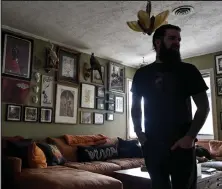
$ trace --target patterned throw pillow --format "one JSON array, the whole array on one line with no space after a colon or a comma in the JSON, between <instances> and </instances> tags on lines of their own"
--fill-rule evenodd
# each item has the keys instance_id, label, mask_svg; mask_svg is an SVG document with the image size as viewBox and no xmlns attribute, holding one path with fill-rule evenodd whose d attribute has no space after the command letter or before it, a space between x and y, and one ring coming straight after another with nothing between
<instances>
[{"instance_id":1,"label":"patterned throw pillow","mask_svg":"<svg viewBox=\"0 0 222 189\"><path fill-rule=\"evenodd\" d=\"M118 157L118 153L117 148L115 145L102 145L98 146L78 146L78 152L77 150L78 156L78 161L82 162L93 161L104 161L108 159L112 159L113 158Z\"/></svg>"}]
</instances>

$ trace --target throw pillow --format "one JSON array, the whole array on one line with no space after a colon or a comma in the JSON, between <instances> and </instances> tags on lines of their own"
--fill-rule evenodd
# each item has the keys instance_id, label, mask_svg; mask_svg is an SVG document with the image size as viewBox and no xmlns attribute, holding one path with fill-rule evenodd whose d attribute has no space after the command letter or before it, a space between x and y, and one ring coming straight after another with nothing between
<instances>
[{"instance_id":1,"label":"throw pillow","mask_svg":"<svg viewBox=\"0 0 222 189\"><path fill-rule=\"evenodd\" d=\"M95 161L105 161L105 160L113 158L118 157L118 153L117 148L115 145L101 145L99 146L78 146L78 152L77 150L78 157L78 161L82 162Z\"/></svg>"},{"instance_id":2,"label":"throw pillow","mask_svg":"<svg viewBox=\"0 0 222 189\"><path fill-rule=\"evenodd\" d=\"M34 142L29 146L28 151L28 159L29 167L32 168L45 168L47 167L46 158L46 157L43 151L37 146L35 142Z\"/></svg>"}]
</instances>

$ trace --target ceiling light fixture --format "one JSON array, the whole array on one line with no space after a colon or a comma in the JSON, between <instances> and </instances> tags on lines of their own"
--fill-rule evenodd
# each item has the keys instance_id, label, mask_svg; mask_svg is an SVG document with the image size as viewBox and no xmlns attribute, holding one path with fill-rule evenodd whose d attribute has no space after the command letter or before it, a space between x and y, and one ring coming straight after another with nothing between
<instances>
[{"instance_id":1,"label":"ceiling light fixture","mask_svg":"<svg viewBox=\"0 0 222 189\"><path fill-rule=\"evenodd\" d=\"M172 11L174 15L179 16L184 16L190 14L192 14L194 12L194 8L192 6L188 5L183 5L185 6L181 6L176 8Z\"/></svg>"}]
</instances>

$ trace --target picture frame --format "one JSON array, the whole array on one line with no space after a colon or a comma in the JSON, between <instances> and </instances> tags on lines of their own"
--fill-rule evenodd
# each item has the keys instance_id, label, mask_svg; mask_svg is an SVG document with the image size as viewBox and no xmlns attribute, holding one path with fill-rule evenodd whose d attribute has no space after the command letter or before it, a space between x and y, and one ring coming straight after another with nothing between
<instances>
[{"instance_id":1,"label":"picture frame","mask_svg":"<svg viewBox=\"0 0 222 189\"><path fill-rule=\"evenodd\" d=\"M97 86L96 95L98 97L105 97L105 88L102 86Z\"/></svg>"},{"instance_id":2,"label":"picture frame","mask_svg":"<svg viewBox=\"0 0 222 189\"><path fill-rule=\"evenodd\" d=\"M8 121L19 122L21 121L22 113L22 106L18 105L11 104L7 104L6 107L6 119L4 120Z\"/></svg>"},{"instance_id":3,"label":"picture frame","mask_svg":"<svg viewBox=\"0 0 222 189\"><path fill-rule=\"evenodd\" d=\"M93 124L93 113L92 112L82 111L80 113L80 124Z\"/></svg>"},{"instance_id":4,"label":"picture frame","mask_svg":"<svg viewBox=\"0 0 222 189\"><path fill-rule=\"evenodd\" d=\"M38 122L38 108L33 106L24 106L23 121L26 122Z\"/></svg>"},{"instance_id":5,"label":"picture frame","mask_svg":"<svg viewBox=\"0 0 222 189\"><path fill-rule=\"evenodd\" d=\"M58 48L59 67L58 69L57 76L57 81L69 82L77 84L79 83L79 65L80 53L75 52L71 50L69 50L65 48Z\"/></svg>"},{"instance_id":6,"label":"picture frame","mask_svg":"<svg viewBox=\"0 0 222 189\"><path fill-rule=\"evenodd\" d=\"M222 77L218 77L217 79L216 77L217 90L217 94L218 96L222 96Z\"/></svg>"},{"instance_id":7,"label":"picture frame","mask_svg":"<svg viewBox=\"0 0 222 189\"><path fill-rule=\"evenodd\" d=\"M124 97L122 96L115 96L115 112L118 113L123 113L124 111Z\"/></svg>"},{"instance_id":8,"label":"picture frame","mask_svg":"<svg viewBox=\"0 0 222 189\"><path fill-rule=\"evenodd\" d=\"M20 79L27 80L31 81L32 72L33 52L33 40L25 37L6 32L3 32L3 42L2 71L2 75L4 76L8 76Z\"/></svg>"},{"instance_id":9,"label":"picture frame","mask_svg":"<svg viewBox=\"0 0 222 189\"><path fill-rule=\"evenodd\" d=\"M91 78L91 82L96 84L105 85L103 83L104 82L105 84L104 78L105 80L105 66L101 65L102 79L101 78L99 72L96 70L92 70ZM103 81L101 80L103 80L104 81L102 82Z\"/></svg>"},{"instance_id":10,"label":"picture frame","mask_svg":"<svg viewBox=\"0 0 222 189\"><path fill-rule=\"evenodd\" d=\"M94 115L94 119L92 120L94 120L94 124L98 124L99 125L104 124L104 114L102 113L93 112L95 113L92 115Z\"/></svg>"},{"instance_id":11,"label":"picture frame","mask_svg":"<svg viewBox=\"0 0 222 189\"><path fill-rule=\"evenodd\" d=\"M112 93L108 93L107 96L107 101L110 102L114 102L115 100L115 95Z\"/></svg>"},{"instance_id":12,"label":"picture frame","mask_svg":"<svg viewBox=\"0 0 222 189\"><path fill-rule=\"evenodd\" d=\"M215 68L216 71L217 76L218 75L222 74L222 54L220 55L215 55L215 66L216 70Z\"/></svg>"},{"instance_id":13,"label":"picture frame","mask_svg":"<svg viewBox=\"0 0 222 189\"><path fill-rule=\"evenodd\" d=\"M106 104L108 112L109 111L114 111L115 109L115 103L111 103L110 102L106 103Z\"/></svg>"},{"instance_id":14,"label":"picture frame","mask_svg":"<svg viewBox=\"0 0 222 189\"><path fill-rule=\"evenodd\" d=\"M78 102L78 89L77 87L67 86L59 84L57 84L56 91L56 100L55 119L55 123L72 124L77 124Z\"/></svg>"},{"instance_id":15,"label":"picture frame","mask_svg":"<svg viewBox=\"0 0 222 189\"><path fill-rule=\"evenodd\" d=\"M105 108L105 100L102 98L97 98L96 101L96 108L100 110L104 110Z\"/></svg>"},{"instance_id":16,"label":"picture frame","mask_svg":"<svg viewBox=\"0 0 222 189\"><path fill-rule=\"evenodd\" d=\"M108 87L109 91L123 93L125 92L125 67L122 65L117 63L111 62L109 62L108 77Z\"/></svg>"},{"instance_id":17,"label":"picture frame","mask_svg":"<svg viewBox=\"0 0 222 189\"><path fill-rule=\"evenodd\" d=\"M42 75L41 92L41 106L46 107L53 107L54 99L54 80L52 76Z\"/></svg>"},{"instance_id":18,"label":"picture frame","mask_svg":"<svg viewBox=\"0 0 222 189\"><path fill-rule=\"evenodd\" d=\"M109 121L113 121L114 119L114 114L112 113L106 113L106 120Z\"/></svg>"},{"instance_id":19,"label":"picture frame","mask_svg":"<svg viewBox=\"0 0 222 189\"><path fill-rule=\"evenodd\" d=\"M53 109L51 108L45 107L41 107L40 109L39 118L39 122L42 123L52 123L52 121Z\"/></svg>"},{"instance_id":20,"label":"picture frame","mask_svg":"<svg viewBox=\"0 0 222 189\"><path fill-rule=\"evenodd\" d=\"M81 86L81 108L85 108L94 109L95 107L95 86L90 84L82 83Z\"/></svg>"},{"instance_id":21,"label":"picture frame","mask_svg":"<svg viewBox=\"0 0 222 189\"><path fill-rule=\"evenodd\" d=\"M222 129L222 112L220 112L220 119L221 131Z\"/></svg>"}]
</instances>

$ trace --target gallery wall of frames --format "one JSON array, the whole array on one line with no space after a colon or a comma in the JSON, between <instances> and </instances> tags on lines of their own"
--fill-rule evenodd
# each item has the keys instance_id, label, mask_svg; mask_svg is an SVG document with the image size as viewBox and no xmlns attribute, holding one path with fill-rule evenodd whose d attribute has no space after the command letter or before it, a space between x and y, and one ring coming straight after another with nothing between
<instances>
[{"instance_id":1,"label":"gallery wall of frames","mask_svg":"<svg viewBox=\"0 0 222 189\"><path fill-rule=\"evenodd\" d=\"M2 103L6 104L6 111L5 120L12 122L30 122L68 124L104 124L105 121L113 121L115 118L115 114L120 114L124 113L125 89L125 67L118 63L110 61L107 65L101 65L102 77L102 81L98 71L94 70L88 71L88 76L80 79L80 75L84 75L84 71L81 67L79 61L81 53L63 47L55 46L49 43L49 47L45 47L45 60L40 60L37 55L32 54L35 47L34 40L8 32L2 32L2 38ZM57 65L52 66L52 59L49 59L50 49L54 48L58 60ZM90 60L83 62L90 67Z\"/></svg>"}]
</instances>

